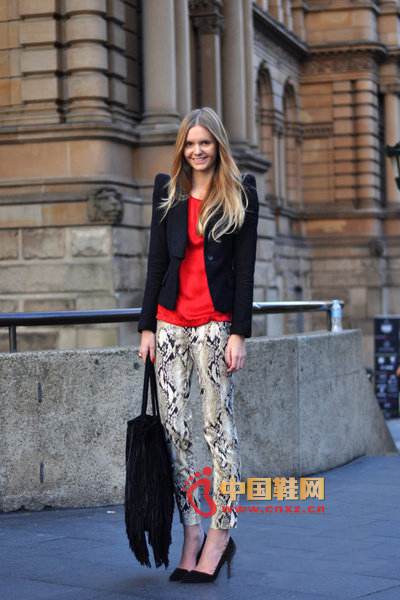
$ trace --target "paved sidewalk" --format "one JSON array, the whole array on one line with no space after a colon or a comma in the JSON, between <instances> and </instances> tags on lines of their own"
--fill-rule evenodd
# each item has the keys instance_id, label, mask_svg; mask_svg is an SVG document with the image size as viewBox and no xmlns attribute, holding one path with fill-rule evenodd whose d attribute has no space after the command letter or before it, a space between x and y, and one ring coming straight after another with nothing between
<instances>
[{"instance_id":1,"label":"paved sidewalk","mask_svg":"<svg viewBox=\"0 0 400 600\"><path fill-rule=\"evenodd\" d=\"M9 600L82 600L175 599L188 596L196 600L220 600L225 597L234 600L343 600L347 599L386 600L400 600L400 455L381 457L362 457L346 465L322 474L325 478L325 501L263 501L251 503L244 498L240 504L267 506L300 505L300 514L246 513L240 516L239 526L233 535L239 549L233 561L233 577L228 581L224 566L216 583L186 586L168 582L168 575L177 563L182 536L178 518L175 514L169 569L148 569L139 565L129 550L124 528L123 506L0 514L0 597ZM324 506L325 514L307 513L309 505Z\"/></svg>"}]
</instances>

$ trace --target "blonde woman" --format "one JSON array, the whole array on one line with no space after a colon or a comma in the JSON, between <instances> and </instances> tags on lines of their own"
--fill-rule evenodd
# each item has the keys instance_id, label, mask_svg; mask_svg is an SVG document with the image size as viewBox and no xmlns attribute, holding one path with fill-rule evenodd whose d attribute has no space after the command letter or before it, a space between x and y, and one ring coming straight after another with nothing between
<instances>
[{"instance_id":1,"label":"blonde woman","mask_svg":"<svg viewBox=\"0 0 400 600\"><path fill-rule=\"evenodd\" d=\"M214 581L224 563L229 566L236 549L229 530L236 526L237 513L228 496L220 494L220 483L233 477L239 481L240 458L233 409L233 373L243 368L246 359L245 338L251 335L252 304L258 210L258 202L254 176L242 177L232 157L226 132L217 114L210 107L191 111L183 120L177 136L171 175L156 175L153 194L153 209L147 278L139 327L142 334L139 355L145 363L148 354L156 363L162 416L171 447L175 493L184 533L182 554L178 566L170 576L170 580L185 583ZM203 530L199 513L193 506L200 507L195 489L189 501L185 488L197 471L192 451L191 432L191 414L188 399L193 365L198 375L205 436L212 458L213 496L210 506L215 508L207 537ZM222 510L227 505L232 508L231 512Z\"/></svg>"}]
</instances>

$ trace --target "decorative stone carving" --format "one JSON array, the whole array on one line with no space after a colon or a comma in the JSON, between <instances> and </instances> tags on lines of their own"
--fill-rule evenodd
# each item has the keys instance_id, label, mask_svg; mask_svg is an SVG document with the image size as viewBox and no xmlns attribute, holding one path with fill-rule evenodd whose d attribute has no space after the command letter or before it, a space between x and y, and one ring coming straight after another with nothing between
<instances>
[{"instance_id":1,"label":"decorative stone carving","mask_svg":"<svg viewBox=\"0 0 400 600\"><path fill-rule=\"evenodd\" d=\"M373 238L375 239L371 239L368 243L368 247L370 255L370 256L375 257L381 257L385 255L386 254L385 249L385 245L383 240L379 238Z\"/></svg>"},{"instance_id":2,"label":"decorative stone carving","mask_svg":"<svg viewBox=\"0 0 400 600\"><path fill-rule=\"evenodd\" d=\"M368 71L375 74L377 73L377 67L379 60L379 56L377 51L369 49L362 49L355 51L351 49L346 51L340 50L340 51L325 53L312 53L307 60L302 65L301 69L303 75L313 75L326 74L351 71Z\"/></svg>"},{"instance_id":3,"label":"decorative stone carving","mask_svg":"<svg viewBox=\"0 0 400 600\"><path fill-rule=\"evenodd\" d=\"M88 215L89 221L98 223L111 224L115 224L121 221L123 214L123 203L121 194L114 188L103 188L94 193L89 195L88 202Z\"/></svg>"},{"instance_id":4,"label":"decorative stone carving","mask_svg":"<svg viewBox=\"0 0 400 600\"><path fill-rule=\"evenodd\" d=\"M389 83L380 83L379 86L379 91L383 94L391 94L400 95L400 82L393 82Z\"/></svg>"},{"instance_id":5,"label":"decorative stone carving","mask_svg":"<svg viewBox=\"0 0 400 600\"><path fill-rule=\"evenodd\" d=\"M307 139L318 138L325 138L333 136L333 127L331 123L325 122L320 122L322 123L302 124L302 130L303 138Z\"/></svg>"},{"instance_id":6,"label":"decorative stone carving","mask_svg":"<svg viewBox=\"0 0 400 600\"><path fill-rule=\"evenodd\" d=\"M189 5L190 15L195 28L199 31L200 34L211 34L218 35L220 34L224 24L222 13L222 0L190 0Z\"/></svg>"}]
</instances>

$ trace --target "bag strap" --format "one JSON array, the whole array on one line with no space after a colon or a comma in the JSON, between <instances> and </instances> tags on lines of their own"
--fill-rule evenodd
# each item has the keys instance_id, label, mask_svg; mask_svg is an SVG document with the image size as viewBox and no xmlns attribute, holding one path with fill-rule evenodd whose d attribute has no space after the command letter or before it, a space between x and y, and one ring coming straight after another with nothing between
<instances>
[{"instance_id":1,"label":"bag strap","mask_svg":"<svg viewBox=\"0 0 400 600\"><path fill-rule=\"evenodd\" d=\"M148 398L149 382L150 382L151 393L152 415L159 417L159 410L157 393L156 378L154 365L151 360L148 353L146 360L144 378L142 401L142 406L141 413L143 417L147 411Z\"/></svg>"}]
</instances>

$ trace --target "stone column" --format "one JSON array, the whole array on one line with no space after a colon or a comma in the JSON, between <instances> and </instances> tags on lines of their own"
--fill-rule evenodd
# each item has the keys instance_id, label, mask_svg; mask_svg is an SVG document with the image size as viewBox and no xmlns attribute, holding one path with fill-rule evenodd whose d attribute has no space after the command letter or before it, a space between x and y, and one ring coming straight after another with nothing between
<instances>
[{"instance_id":1,"label":"stone column","mask_svg":"<svg viewBox=\"0 0 400 600\"><path fill-rule=\"evenodd\" d=\"M269 0L268 6L268 10L274 18L281 22L283 22L284 18L283 6L282 5L282 0Z\"/></svg>"},{"instance_id":2,"label":"stone column","mask_svg":"<svg viewBox=\"0 0 400 600\"><path fill-rule=\"evenodd\" d=\"M64 37L66 45L65 56L65 71L67 75L65 84L66 122L97 121L111 121L108 104L109 96L108 64L107 39L106 4L105 0L99 0L95 3L90 0L65 0L65 14L67 18L64 28Z\"/></svg>"},{"instance_id":3,"label":"stone column","mask_svg":"<svg viewBox=\"0 0 400 600\"><path fill-rule=\"evenodd\" d=\"M142 4L143 12L143 50L144 102L144 112L143 125L150 125L164 123L176 123L178 117L177 110L176 75L175 33L174 22L174 0L147 0Z\"/></svg>"},{"instance_id":4,"label":"stone column","mask_svg":"<svg viewBox=\"0 0 400 600\"><path fill-rule=\"evenodd\" d=\"M279 168L277 180L279 183L279 194L280 202L286 204L286 179L285 140L283 130L278 133L278 162Z\"/></svg>"},{"instance_id":5,"label":"stone column","mask_svg":"<svg viewBox=\"0 0 400 600\"><path fill-rule=\"evenodd\" d=\"M176 67L177 89L177 108L181 118L190 111L192 106L191 95L190 51L189 28L189 13L187 0L175 0L175 21L176 43Z\"/></svg>"},{"instance_id":6,"label":"stone column","mask_svg":"<svg viewBox=\"0 0 400 600\"><path fill-rule=\"evenodd\" d=\"M246 144L247 137L246 88L246 66L245 49L243 4L241 0L231 0L224 3L224 16L225 26L222 38L222 58L223 116L232 144L239 148Z\"/></svg>"},{"instance_id":7,"label":"stone column","mask_svg":"<svg viewBox=\"0 0 400 600\"><path fill-rule=\"evenodd\" d=\"M253 17L252 0L244 0L244 33L245 55L246 94L246 118L247 139L252 146L256 146L257 140L255 110L255 87L257 74L254 72L253 63L253 39L254 35L253 26Z\"/></svg>"},{"instance_id":8,"label":"stone column","mask_svg":"<svg viewBox=\"0 0 400 600\"><path fill-rule=\"evenodd\" d=\"M293 31L301 40L306 41L305 20L306 8L307 8L304 0L292 0L292 7Z\"/></svg>"},{"instance_id":9,"label":"stone column","mask_svg":"<svg viewBox=\"0 0 400 600\"><path fill-rule=\"evenodd\" d=\"M400 89L398 84L384 86L383 90L385 94L384 98L385 122L385 134L386 136L385 143L392 146L400 141L400 99L399 97ZM397 187L394 177L398 175L394 173L391 165L391 161L388 157L386 160L386 181L387 203L398 203L400 198L400 192Z\"/></svg>"},{"instance_id":10,"label":"stone column","mask_svg":"<svg viewBox=\"0 0 400 600\"><path fill-rule=\"evenodd\" d=\"M13 77L21 75L21 83L20 94L15 94L19 87L13 88L14 96L24 107L21 121L32 123L56 123L60 121L59 104L62 97L59 74L59 34L58 21L54 16L60 16L57 12L58 4L55 0L44 2L37 0L21 0L19 4L19 15L22 19L19 23L19 39L16 18L13 24L12 32L7 43L7 35L1 41L2 47L10 47L10 54L13 58L11 67ZM17 53L18 43L21 50L20 61ZM14 8L17 13L18 2Z\"/></svg>"},{"instance_id":11,"label":"stone column","mask_svg":"<svg viewBox=\"0 0 400 600\"><path fill-rule=\"evenodd\" d=\"M354 130L355 156L357 163L356 173L357 191L357 208L371 208L380 204L380 182L379 161L371 158L375 152L379 149L376 137L376 125L378 117L377 83L370 79L359 79L354 82Z\"/></svg>"},{"instance_id":12,"label":"stone column","mask_svg":"<svg viewBox=\"0 0 400 600\"><path fill-rule=\"evenodd\" d=\"M135 40L131 22L133 15L133 10L126 3L107 3L108 35L108 64L109 86L109 101L110 111L113 117L114 122L120 122L129 126L132 124L132 115L127 113L126 109L128 104L128 58Z\"/></svg>"},{"instance_id":13,"label":"stone column","mask_svg":"<svg viewBox=\"0 0 400 600\"><path fill-rule=\"evenodd\" d=\"M293 30L293 26L292 7L292 0L285 0L284 9L284 23L289 30Z\"/></svg>"},{"instance_id":14,"label":"stone column","mask_svg":"<svg viewBox=\"0 0 400 600\"><path fill-rule=\"evenodd\" d=\"M222 111L221 78L221 63L220 38L223 21L221 12L222 6L221 0L192 0L190 3L190 14L195 28L199 37L199 45L200 89L198 92L198 101L203 106L208 106L212 108L220 115Z\"/></svg>"}]
</instances>

